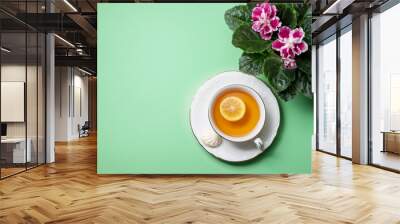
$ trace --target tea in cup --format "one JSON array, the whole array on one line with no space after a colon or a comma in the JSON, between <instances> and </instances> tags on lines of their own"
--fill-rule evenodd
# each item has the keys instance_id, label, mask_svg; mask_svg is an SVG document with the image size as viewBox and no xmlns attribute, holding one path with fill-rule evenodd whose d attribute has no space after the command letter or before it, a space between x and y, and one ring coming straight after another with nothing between
<instances>
[{"instance_id":1,"label":"tea in cup","mask_svg":"<svg viewBox=\"0 0 400 224\"><path fill-rule=\"evenodd\" d=\"M253 140L259 150L263 150L263 141L259 138L257 136L263 128L265 121L265 107L263 101L256 91L249 87L238 84L224 86L214 94L209 106L209 120L214 130L222 137L230 141L237 142L243 142Z\"/></svg>"}]
</instances>

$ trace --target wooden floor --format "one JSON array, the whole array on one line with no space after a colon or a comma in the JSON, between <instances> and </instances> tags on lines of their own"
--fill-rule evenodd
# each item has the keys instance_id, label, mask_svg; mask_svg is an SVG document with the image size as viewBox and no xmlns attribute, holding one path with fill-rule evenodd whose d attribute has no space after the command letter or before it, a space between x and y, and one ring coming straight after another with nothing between
<instances>
[{"instance_id":1,"label":"wooden floor","mask_svg":"<svg viewBox=\"0 0 400 224\"><path fill-rule=\"evenodd\" d=\"M1 170L1 175L2 179L4 177L10 176L17 173L22 172L26 170L25 167L21 168L17 167L19 168L6 168L2 167Z\"/></svg>"},{"instance_id":2,"label":"wooden floor","mask_svg":"<svg viewBox=\"0 0 400 224\"><path fill-rule=\"evenodd\" d=\"M220 176L195 175L191 176L144 176L126 175L100 176L96 174L96 138L90 137L80 141L57 145L56 150L57 163L40 167L4 180L0 181L0 223L157 223L318 223L400 223L400 175L372 167L353 165L348 161L318 152L313 154L313 173L309 175L275 175L253 176L246 175Z\"/></svg>"},{"instance_id":3,"label":"wooden floor","mask_svg":"<svg viewBox=\"0 0 400 224\"><path fill-rule=\"evenodd\" d=\"M400 154L398 154L390 152L383 152L379 150L375 150L373 156L373 162L378 165L391 168L396 170L400 170Z\"/></svg>"}]
</instances>

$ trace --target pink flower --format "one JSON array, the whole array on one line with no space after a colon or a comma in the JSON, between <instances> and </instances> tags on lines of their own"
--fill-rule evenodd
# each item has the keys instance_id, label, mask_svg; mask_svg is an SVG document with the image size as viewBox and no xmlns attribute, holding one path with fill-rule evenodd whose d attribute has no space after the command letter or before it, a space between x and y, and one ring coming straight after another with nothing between
<instances>
[{"instance_id":1,"label":"pink flower","mask_svg":"<svg viewBox=\"0 0 400 224\"><path fill-rule=\"evenodd\" d=\"M272 35L275 30L276 32L281 25L281 23L279 17L275 16L277 15L277 10L276 6L266 2L267 3L257 4L257 5L252 11L252 20L253 22L252 29L257 32L260 33L261 38L265 40L270 40Z\"/></svg>"},{"instance_id":2,"label":"pink flower","mask_svg":"<svg viewBox=\"0 0 400 224\"><path fill-rule=\"evenodd\" d=\"M288 58L287 59L283 59L284 67L284 68L289 69L296 69L297 67L296 61L294 59Z\"/></svg>"},{"instance_id":3,"label":"pink flower","mask_svg":"<svg viewBox=\"0 0 400 224\"><path fill-rule=\"evenodd\" d=\"M283 60L288 59L293 59L298 55L307 51L308 47L307 43L303 41L304 36L304 32L302 28L297 28L292 30L288 27L284 26L279 29L278 38L277 40L273 41L272 46L273 49L280 52L280 55Z\"/></svg>"}]
</instances>

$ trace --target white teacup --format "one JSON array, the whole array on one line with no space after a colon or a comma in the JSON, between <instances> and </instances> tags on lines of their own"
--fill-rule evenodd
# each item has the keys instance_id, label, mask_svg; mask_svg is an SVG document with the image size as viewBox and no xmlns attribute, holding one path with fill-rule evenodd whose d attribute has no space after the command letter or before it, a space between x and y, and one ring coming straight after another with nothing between
<instances>
[{"instance_id":1,"label":"white teacup","mask_svg":"<svg viewBox=\"0 0 400 224\"><path fill-rule=\"evenodd\" d=\"M234 142L244 142L252 140L255 144L258 149L264 150L262 138L257 137L264 125L265 121L265 107L263 102L261 98L257 92L251 88L243 85L237 84L231 84L233 85L228 85L218 90L213 96L210 102L208 111L209 115L209 120L214 130L222 137L227 140ZM237 137L228 135L221 131L217 126L214 121L213 116L213 107L219 95L225 93L223 92L231 90L234 89L238 89L249 94L251 96L252 96L257 103L259 107L259 111L260 115L257 123L253 130L244 136Z\"/></svg>"}]
</instances>

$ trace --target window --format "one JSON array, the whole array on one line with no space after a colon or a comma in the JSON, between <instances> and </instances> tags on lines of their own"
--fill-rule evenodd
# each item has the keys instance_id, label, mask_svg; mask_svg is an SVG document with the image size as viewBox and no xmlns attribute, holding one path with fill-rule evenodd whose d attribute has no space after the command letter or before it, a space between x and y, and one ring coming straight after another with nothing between
<instances>
[{"instance_id":1,"label":"window","mask_svg":"<svg viewBox=\"0 0 400 224\"><path fill-rule=\"evenodd\" d=\"M45 163L45 61L46 57L45 46L46 43L45 34L16 20L11 16L0 12L0 17L4 20L0 25L0 45L1 49L0 66L0 87L1 93L0 102L1 126L0 163L0 178L4 178L37 166L41 164ZM20 1L16 9L21 16L25 13L43 13L41 6L45 3L44 1L24 2ZM0 6L5 6L13 2L1 2ZM13 22L12 28L4 21Z\"/></svg>"},{"instance_id":2,"label":"window","mask_svg":"<svg viewBox=\"0 0 400 224\"><path fill-rule=\"evenodd\" d=\"M337 74L336 67L336 36L334 36L319 45L317 52L318 81L318 94L317 98L318 110L318 134L317 132L318 149L324 151L331 153L336 153L336 82L336 78Z\"/></svg>"},{"instance_id":3,"label":"window","mask_svg":"<svg viewBox=\"0 0 400 224\"><path fill-rule=\"evenodd\" d=\"M351 26L349 26L341 31L340 42L340 94L339 92L340 100L340 155L345 157L352 158L352 33Z\"/></svg>"},{"instance_id":4,"label":"window","mask_svg":"<svg viewBox=\"0 0 400 224\"><path fill-rule=\"evenodd\" d=\"M397 24L400 19L400 5L397 5L379 14L374 15L371 19L371 54L370 115L370 139L372 143L370 157L372 164L398 170L400 170L400 82L400 69L398 57L398 52L400 52L400 46L392 43L398 42L398 32L392 27L397 27Z\"/></svg>"}]
</instances>

